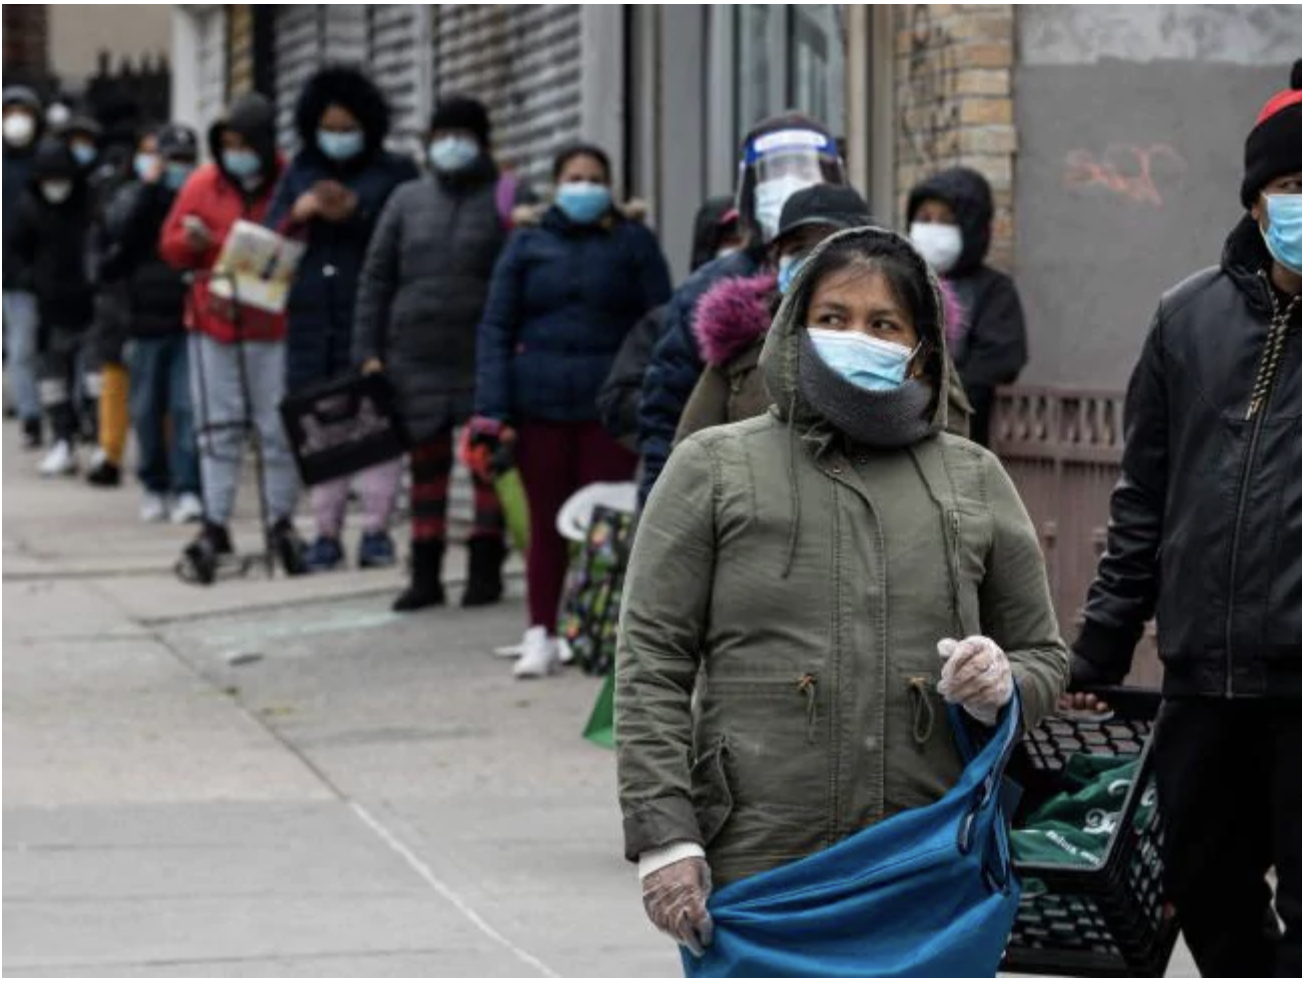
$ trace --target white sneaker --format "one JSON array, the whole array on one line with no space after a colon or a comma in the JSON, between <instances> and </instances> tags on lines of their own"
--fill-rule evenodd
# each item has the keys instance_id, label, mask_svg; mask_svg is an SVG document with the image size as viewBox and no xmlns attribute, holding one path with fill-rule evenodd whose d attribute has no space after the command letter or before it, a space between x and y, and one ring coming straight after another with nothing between
<instances>
[{"instance_id":1,"label":"white sneaker","mask_svg":"<svg viewBox=\"0 0 1304 982\"><path fill-rule=\"evenodd\" d=\"M165 521L168 515L167 502L163 496L152 492L147 492L142 496L140 508L140 520L144 523L157 523Z\"/></svg>"},{"instance_id":2,"label":"white sneaker","mask_svg":"<svg viewBox=\"0 0 1304 982\"><path fill-rule=\"evenodd\" d=\"M204 515L204 509L202 501L194 493L186 492L179 496L172 509L170 518L173 524L185 524L202 521Z\"/></svg>"},{"instance_id":3,"label":"white sneaker","mask_svg":"<svg viewBox=\"0 0 1304 982\"><path fill-rule=\"evenodd\" d=\"M557 649L559 660L562 665L569 665L573 663L575 657L573 648L565 638L559 636L556 640Z\"/></svg>"},{"instance_id":4,"label":"white sneaker","mask_svg":"<svg viewBox=\"0 0 1304 982\"><path fill-rule=\"evenodd\" d=\"M545 627L532 627L525 634L523 641L523 653L512 670L517 679L531 678L541 678L550 675L560 667L556 639L548 635Z\"/></svg>"},{"instance_id":5,"label":"white sneaker","mask_svg":"<svg viewBox=\"0 0 1304 982\"><path fill-rule=\"evenodd\" d=\"M74 450L70 442L65 440L59 440L45 456L39 466L39 472L42 477L53 477L74 474L77 469L77 462Z\"/></svg>"}]
</instances>

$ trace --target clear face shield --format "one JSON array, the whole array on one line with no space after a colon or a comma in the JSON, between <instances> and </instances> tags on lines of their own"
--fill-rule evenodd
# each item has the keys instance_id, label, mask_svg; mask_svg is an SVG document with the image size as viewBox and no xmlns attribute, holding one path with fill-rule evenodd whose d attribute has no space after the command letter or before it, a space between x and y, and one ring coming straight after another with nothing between
<instances>
[{"instance_id":1,"label":"clear face shield","mask_svg":"<svg viewBox=\"0 0 1304 982\"><path fill-rule=\"evenodd\" d=\"M750 212L768 244L775 236L783 206L793 193L817 184L846 184L846 177L834 139L811 129L777 130L757 137L747 143L741 167L740 202L744 207L750 202Z\"/></svg>"}]
</instances>

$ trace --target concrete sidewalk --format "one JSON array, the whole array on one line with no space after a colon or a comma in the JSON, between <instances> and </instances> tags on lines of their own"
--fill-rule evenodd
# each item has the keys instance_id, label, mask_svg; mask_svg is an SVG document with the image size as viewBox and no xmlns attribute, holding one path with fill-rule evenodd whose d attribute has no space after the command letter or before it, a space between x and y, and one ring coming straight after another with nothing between
<instances>
[{"instance_id":1,"label":"concrete sidewalk","mask_svg":"<svg viewBox=\"0 0 1304 982\"><path fill-rule=\"evenodd\" d=\"M69 481L41 482L8 426L4 432L4 973L16 977L131 977L678 976L678 954L645 921L633 868L623 861L612 755L579 738L599 684L575 672L537 683L517 683L491 649L519 638L525 615L515 579L508 603L489 611L439 610L401 617L388 610L401 573L351 572L297 580L252 578L203 589L177 583L169 567L191 530L137 524L134 491L100 492ZM258 543L253 513L243 513L235 533L242 544ZM451 556L449 580L460 572L460 556ZM1192 974L1179 955L1172 974Z\"/></svg>"}]
</instances>

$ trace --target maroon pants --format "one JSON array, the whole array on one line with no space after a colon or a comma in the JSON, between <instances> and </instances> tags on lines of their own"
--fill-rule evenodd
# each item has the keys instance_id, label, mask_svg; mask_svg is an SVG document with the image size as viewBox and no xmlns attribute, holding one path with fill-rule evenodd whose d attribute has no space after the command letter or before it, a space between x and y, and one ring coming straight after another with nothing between
<instances>
[{"instance_id":1,"label":"maroon pants","mask_svg":"<svg viewBox=\"0 0 1304 982\"><path fill-rule=\"evenodd\" d=\"M517 458L530 509L530 544L527 559L527 580L530 626L545 626L550 634L554 632L568 563L568 544L556 531L556 516L568 497L582 487L595 482L621 482L633 479L638 458L615 441L598 422L559 422L531 421L520 425Z\"/></svg>"}]
</instances>

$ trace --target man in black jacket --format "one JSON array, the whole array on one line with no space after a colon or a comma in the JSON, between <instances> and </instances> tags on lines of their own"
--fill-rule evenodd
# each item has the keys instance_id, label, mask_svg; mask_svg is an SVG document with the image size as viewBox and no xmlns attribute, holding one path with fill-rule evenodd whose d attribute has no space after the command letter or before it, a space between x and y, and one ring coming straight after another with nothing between
<instances>
[{"instance_id":1,"label":"man in black jacket","mask_svg":"<svg viewBox=\"0 0 1304 982\"><path fill-rule=\"evenodd\" d=\"M1108 547L1088 596L1083 629L1074 647L1074 689L1123 679L1147 618L1156 615L1165 693L1154 744L1164 833L1167 892L1203 976L1300 977L1301 767L1301 584L1300 277L1301 105L1297 61L1294 87L1268 101L1246 142L1242 201L1248 212L1227 240L1220 265L1195 274L1163 296L1126 395L1123 473L1112 495ZM1265 874L1276 866L1275 910Z\"/></svg>"}]
</instances>

